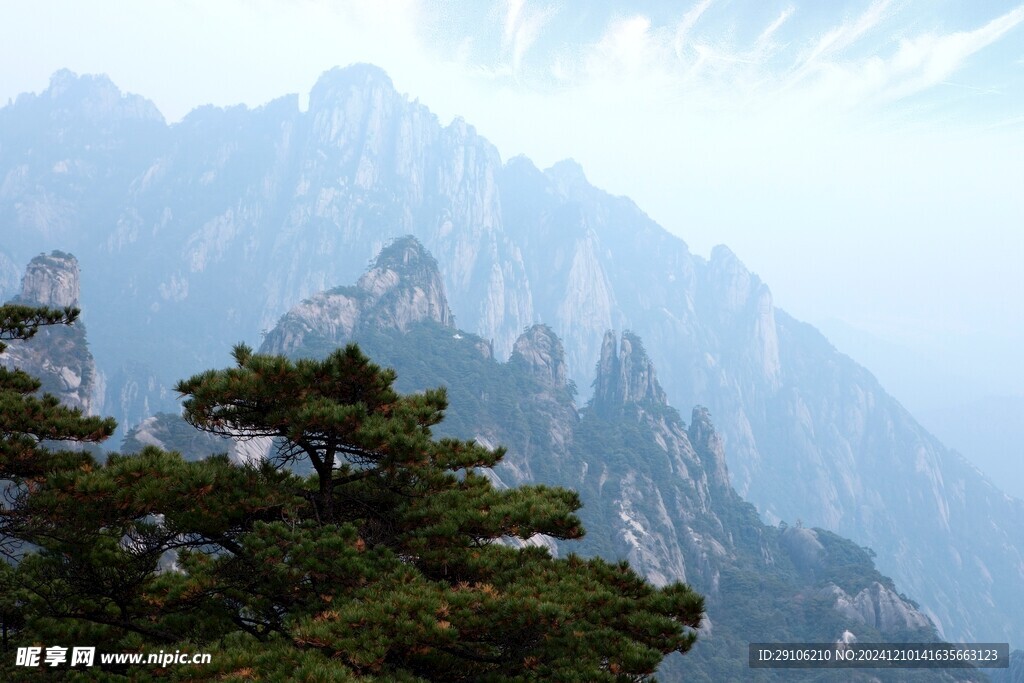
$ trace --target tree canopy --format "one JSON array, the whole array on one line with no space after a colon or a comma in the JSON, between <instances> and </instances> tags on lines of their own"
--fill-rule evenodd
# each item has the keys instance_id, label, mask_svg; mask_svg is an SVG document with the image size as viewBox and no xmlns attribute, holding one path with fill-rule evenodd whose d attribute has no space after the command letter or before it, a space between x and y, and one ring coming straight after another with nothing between
<instances>
[{"instance_id":1,"label":"tree canopy","mask_svg":"<svg viewBox=\"0 0 1024 683\"><path fill-rule=\"evenodd\" d=\"M352 344L319 361L260 355L241 345L234 349L234 367L204 372L179 383L186 419L197 428L232 437L273 437L277 446L273 457L255 464L237 464L223 454L195 461L150 446L134 455L110 455L103 464L80 452L74 460L53 461L6 513L18 522L12 531L36 548L0 579L9 582L23 626L15 640L93 644L106 651L208 651L214 663L169 671L182 679L412 680L645 680L666 654L690 648L703 610L701 597L679 583L656 589L625 564L577 557L554 558L539 538L576 539L583 535L575 492L541 485L499 490L487 474L504 453L469 441L433 438L431 428L442 420L446 404L444 389L403 396L393 390L395 372L377 367ZM15 421L3 440L41 437ZM113 669L110 675L147 676L146 669ZM111 423L101 422L86 436L99 439ZM303 476L295 466L306 463L313 472Z\"/></svg>"},{"instance_id":2,"label":"tree canopy","mask_svg":"<svg viewBox=\"0 0 1024 683\"><path fill-rule=\"evenodd\" d=\"M81 411L61 405L59 399L49 394L39 395L40 381L21 370L0 366L0 485L5 503L0 509L0 555L16 556L21 546L14 534L20 521L12 510L25 497L32 484L38 484L52 469L74 467L87 459L82 453L43 447L45 442L98 443L110 436L116 426L113 420L83 415ZM80 313L76 308L57 309L7 304L0 307L0 354L7 348L5 341L31 339L43 326L74 323Z\"/></svg>"}]
</instances>

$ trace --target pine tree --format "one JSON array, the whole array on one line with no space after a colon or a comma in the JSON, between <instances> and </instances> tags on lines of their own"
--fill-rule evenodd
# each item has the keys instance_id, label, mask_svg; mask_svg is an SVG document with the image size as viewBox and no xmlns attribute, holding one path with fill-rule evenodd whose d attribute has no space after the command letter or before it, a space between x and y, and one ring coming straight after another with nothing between
<instances>
[{"instance_id":1,"label":"pine tree","mask_svg":"<svg viewBox=\"0 0 1024 683\"><path fill-rule=\"evenodd\" d=\"M81 411L63 406L56 397L48 394L37 395L42 383L23 371L0 366L0 480L8 505L0 508L0 553L10 557L17 554L20 544L10 535L17 523L17 517L11 511L33 483L38 483L51 470L78 466L91 460L81 452L56 451L43 447L44 442L98 443L110 436L116 425L113 420L83 415ZM78 308L57 309L8 304L0 307L0 354L8 347L5 341L31 339L42 326L73 323L79 315Z\"/></svg>"},{"instance_id":2,"label":"pine tree","mask_svg":"<svg viewBox=\"0 0 1024 683\"><path fill-rule=\"evenodd\" d=\"M307 458L315 472L306 496L310 504L288 547L336 548L336 556L318 552L303 560L275 553L301 583L322 576L305 617L293 623L292 636L344 661L355 672L402 671L433 680L508 678L525 675L608 680L651 673L665 653L688 649L701 613L700 599L680 584L656 591L627 567L573 557L556 562L543 547L515 549L500 539L530 539L542 534L560 539L580 538L584 532L575 513L581 505L575 492L538 485L498 491L481 471L495 466L504 453L472 442L432 438L430 428L440 422L447 403L442 389L401 397L391 388L396 374L373 365L353 344L321 361L255 355L244 345L234 349L236 368L199 375L179 384L187 420L198 428L224 434L276 437L280 465Z\"/></svg>"},{"instance_id":3,"label":"pine tree","mask_svg":"<svg viewBox=\"0 0 1024 683\"><path fill-rule=\"evenodd\" d=\"M25 625L28 594L19 584L13 563L25 553L24 539L32 537L28 521L20 512L32 487L39 485L51 471L78 467L90 462L91 458L82 452L55 450L43 447L44 442L97 443L108 437L116 426L113 420L84 416L80 410L67 408L50 394L39 396L40 382L23 371L0 366L0 492L3 502L0 506L0 652L7 654L12 642ZM0 355L7 349L6 341L31 339L42 326L74 323L80 312L73 308L57 309L9 304L0 306Z\"/></svg>"},{"instance_id":4,"label":"pine tree","mask_svg":"<svg viewBox=\"0 0 1024 683\"><path fill-rule=\"evenodd\" d=\"M443 389L403 396L394 391L395 372L375 366L353 345L318 361L259 355L238 345L233 368L203 373L179 383L187 420L200 429L235 437L271 436L279 446L273 457L256 465L235 465L222 455L192 462L152 447L134 455L113 455L105 463L55 469L37 483L18 511L28 522L24 537L40 547L17 567L21 584L30 594L26 629L35 639L68 639L114 651L213 651L212 666L179 668L169 673L187 679L405 680L486 681L523 680L610 681L646 679L667 653L689 649L702 613L702 599L680 583L655 589L625 564L570 556L555 560L544 547L527 543L543 535L568 540L582 537L575 492L538 485L498 491L486 474L504 455L473 442L433 438L431 428L442 420L446 402ZM313 474L300 476L293 465L310 465ZM123 671L136 680L145 670Z\"/></svg>"}]
</instances>

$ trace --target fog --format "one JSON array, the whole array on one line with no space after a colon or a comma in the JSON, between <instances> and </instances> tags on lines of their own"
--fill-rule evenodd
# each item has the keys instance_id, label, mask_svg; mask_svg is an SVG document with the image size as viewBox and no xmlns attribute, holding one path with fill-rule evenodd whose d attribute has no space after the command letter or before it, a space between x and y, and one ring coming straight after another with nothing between
<instances>
[{"instance_id":1,"label":"fog","mask_svg":"<svg viewBox=\"0 0 1024 683\"><path fill-rule=\"evenodd\" d=\"M872 369L894 364L877 346L850 344L837 330L854 330L913 353L938 376L969 378L943 404L1024 393L1024 267L1024 5L1012 3L890 2L792 3L788 2L594 3L587 7L518 1L474 5L471 15L461 4L438 2L153 2L142 4L47 0L6 4L0 32L0 101L43 90L55 69L107 74L123 89L151 98L171 122L202 103L258 105L290 91L306 95L319 74L332 66L371 61L387 69L397 88L430 107L445 121L460 115L498 146L503 158L525 153L542 168L568 156L580 161L593 184L634 199L641 208L705 257L714 244L725 243L772 287L776 304L802 319L834 329L836 344ZM906 380L879 371L880 379L911 407L937 411L942 405L917 406Z\"/></svg>"}]
</instances>

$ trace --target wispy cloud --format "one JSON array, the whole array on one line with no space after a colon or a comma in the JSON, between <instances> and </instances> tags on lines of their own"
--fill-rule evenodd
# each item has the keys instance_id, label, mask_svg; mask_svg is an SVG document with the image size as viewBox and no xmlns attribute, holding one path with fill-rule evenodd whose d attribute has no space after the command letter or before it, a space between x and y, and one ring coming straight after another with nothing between
<instances>
[{"instance_id":1,"label":"wispy cloud","mask_svg":"<svg viewBox=\"0 0 1024 683\"><path fill-rule=\"evenodd\" d=\"M794 79L799 79L814 71L821 63L849 48L863 38L866 34L880 25L886 17L887 12L891 4L891 0L878 0L857 18L851 21L843 23L824 34L801 60L794 73Z\"/></svg>"},{"instance_id":2,"label":"wispy cloud","mask_svg":"<svg viewBox=\"0 0 1024 683\"><path fill-rule=\"evenodd\" d=\"M712 0L702 0L685 13L682 19L676 27L674 35L673 48L677 57L682 60L687 41L694 27L702 16L712 4Z\"/></svg>"},{"instance_id":3,"label":"wispy cloud","mask_svg":"<svg viewBox=\"0 0 1024 683\"><path fill-rule=\"evenodd\" d=\"M760 47L765 47L771 44L772 37L778 30L789 18L794 13L795 9L792 5L783 10L776 19L763 30L755 42L755 46Z\"/></svg>"},{"instance_id":4,"label":"wispy cloud","mask_svg":"<svg viewBox=\"0 0 1024 683\"><path fill-rule=\"evenodd\" d=\"M722 14L713 0L699 0L675 22L659 25L646 15L611 18L596 41L578 46L577 70L563 51L553 69L564 79L575 78L591 83L604 82L609 88L622 81L663 82L688 103L715 102L724 106L748 107L755 101L763 108L803 109L813 116L832 110L837 112L895 102L942 85L980 51L1004 38L1024 21L1024 4L978 27L949 31L916 32L906 21L905 7L890 0L875 0L861 12L809 36L786 30L793 16L800 11L796 6L785 7L750 33L753 37L746 42L735 40L736 33L722 27ZM977 91L992 94L992 88L982 84Z\"/></svg>"},{"instance_id":5,"label":"wispy cloud","mask_svg":"<svg viewBox=\"0 0 1024 683\"><path fill-rule=\"evenodd\" d=\"M942 83L963 66L971 56L1000 39L1024 21L1024 6L1020 6L973 31L961 31L944 35L924 35L901 41L898 51L887 63L887 83L880 94L887 99L899 99Z\"/></svg>"},{"instance_id":6,"label":"wispy cloud","mask_svg":"<svg viewBox=\"0 0 1024 683\"><path fill-rule=\"evenodd\" d=\"M522 70L523 61L526 54L536 41L542 30L556 12L551 7L536 9L526 8L526 0L508 0L508 6L505 14L502 37L503 52L510 57L511 73L518 78Z\"/></svg>"}]
</instances>

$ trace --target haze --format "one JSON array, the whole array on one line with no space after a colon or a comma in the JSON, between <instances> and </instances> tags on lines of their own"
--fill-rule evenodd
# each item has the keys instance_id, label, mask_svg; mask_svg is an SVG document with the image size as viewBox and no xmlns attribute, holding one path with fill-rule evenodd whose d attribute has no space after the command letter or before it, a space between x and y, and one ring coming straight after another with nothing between
<instances>
[{"instance_id":1,"label":"haze","mask_svg":"<svg viewBox=\"0 0 1024 683\"><path fill-rule=\"evenodd\" d=\"M257 106L290 91L305 96L320 73L335 65L369 61L387 69L397 88L427 105L445 121L460 115L498 146L504 159L524 153L542 167L569 156L580 162L594 184L629 198L702 255L724 242L772 287L778 306L825 329L842 350L849 349L912 409L928 410L993 394L1021 395L1024 373L1024 161L1024 5L1010 2L736 2L708 0L692 3L490 3L400 2L265 2L260 0L124 3L49 0L5 3L0 31L0 101L44 89L51 72L107 73L121 88L151 98L171 122L201 104ZM913 378L923 372L872 355L881 347L854 343L858 334L901 348L934 372L949 395L922 390Z\"/></svg>"}]
</instances>

